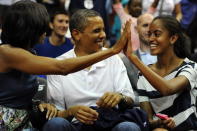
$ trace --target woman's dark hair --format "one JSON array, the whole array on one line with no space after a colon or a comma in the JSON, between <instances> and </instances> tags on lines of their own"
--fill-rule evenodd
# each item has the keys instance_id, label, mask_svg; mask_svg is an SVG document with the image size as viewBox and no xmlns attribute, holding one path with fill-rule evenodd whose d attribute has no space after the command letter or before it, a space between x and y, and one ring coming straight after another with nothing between
<instances>
[{"instance_id":1,"label":"woman's dark hair","mask_svg":"<svg viewBox=\"0 0 197 131\"><path fill-rule=\"evenodd\" d=\"M25 49L30 48L31 48L38 42L41 37L46 31L47 27L49 23L49 17L46 9L43 5L33 2L25 0L22 0L10 6L3 20L2 27L2 32L1 37L3 45L4 44L9 44L16 47L20 47Z\"/></svg>"},{"instance_id":2,"label":"woman's dark hair","mask_svg":"<svg viewBox=\"0 0 197 131\"><path fill-rule=\"evenodd\" d=\"M170 35L170 36L177 35L178 35L178 38L174 44L174 51L177 56L177 57L181 58L190 57L191 52L190 49L190 45L191 45L189 37L185 34L181 27L180 23L176 20L177 19L171 16L159 16L155 18L154 17L153 22L157 20L160 20L162 23L164 28L167 29Z\"/></svg>"}]
</instances>

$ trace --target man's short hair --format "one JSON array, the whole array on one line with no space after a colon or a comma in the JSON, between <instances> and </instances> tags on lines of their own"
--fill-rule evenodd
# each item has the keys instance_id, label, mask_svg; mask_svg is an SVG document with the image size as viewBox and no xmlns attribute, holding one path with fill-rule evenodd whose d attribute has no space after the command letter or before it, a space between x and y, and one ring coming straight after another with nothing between
<instances>
[{"instance_id":1,"label":"man's short hair","mask_svg":"<svg viewBox=\"0 0 197 131\"><path fill-rule=\"evenodd\" d=\"M69 16L69 14L65 9L59 8L55 10L54 10L52 14L51 12L50 18L50 22L52 22L53 23L55 16L60 14L64 14L65 16Z\"/></svg>"},{"instance_id":2,"label":"man's short hair","mask_svg":"<svg viewBox=\"0 0 197 131\"><path fill-rule=\"evenodd\" d=\"M80 30L78 31L83 31L86 27L88 24L88 18L91 17L101 16L100 17L102 16L97 12L93 10L85 9L80 9L76 11L71 17L69 24L70 31L72 32L73 29Z\"/></svg>"}]
</instances>

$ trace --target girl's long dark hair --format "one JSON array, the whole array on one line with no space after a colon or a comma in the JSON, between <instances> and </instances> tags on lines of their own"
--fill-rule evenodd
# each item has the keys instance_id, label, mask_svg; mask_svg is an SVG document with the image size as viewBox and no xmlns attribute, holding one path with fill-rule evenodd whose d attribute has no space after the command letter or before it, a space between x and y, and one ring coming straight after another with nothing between
<instances>
[{"instance_id":1,"label":"girl's long dark hair","mask_svg":"<svg viewBox=\"0 0 197 131\"><path fill-rule=\"evenodd\" d=\"M176 34L177 36L178 34L178 38L177 40L174 44L174 51L176 55L180 58L190 57L191 53L191 48L190 50L191 43L190 38L186 35L182 29L181 24L176 20L177 19L171 16L159 16L153 19L155 20L152 21L159 20L162 22L162 23L165 29L166 28L170 34L170 36L172 36Z\"/></svg>"}]
</instances>

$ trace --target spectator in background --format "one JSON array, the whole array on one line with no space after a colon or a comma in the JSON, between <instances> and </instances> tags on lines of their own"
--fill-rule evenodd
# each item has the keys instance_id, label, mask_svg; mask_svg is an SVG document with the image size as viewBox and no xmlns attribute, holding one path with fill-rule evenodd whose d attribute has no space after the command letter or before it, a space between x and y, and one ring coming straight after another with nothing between
<instances>
[{"instance_id":1,"label":"spectator in background","mask_svg":"<svg viewBox=\"0 0 197 131\"><path fill-rule=\"evenodd\" d=\"M48 12L50 15L54 13L53 12L57 10L58 9L64 9L64 6L65 0L36 0L37 2L43 4L46 8Z\"/></svg>"},{"instance_id":2,"label":"spectator in background","mask_svg":"<svg viewBox=\"0 0 197 131\"><path fill-rule=\"evenodd\" d=\"M149 36L149 26L151 23L154 17L152 17L154 16L148 13L146 13L141 15L140 15L137 20L137 27L136 27L138 34L140 42L140 47L137 51L139 52L139 57L145 65L147 65L155 63L157 61L157 57L156 56L152 56L150 53Z\"/></svg>"},{"instance_id":3,"label":"spectator in background","mask_svg":"<svg viewBox=\"0 0 197 131\"><path fill-rule=\"evenodd\" d=\"M183 16L182 21L181 19L181 24L184 29L187 30L190 24L191 24L195 17L197 17L197 1L195 0L181 0L181 8Z\"/></svg>"},{"instance_id":4,"label":"spectator in background","mask_svg":"<svg viewBox=\"0 0 197 131\"><path fill-rule=\"evenodd\" d=\"M153 19L153 16L151 14L147 13L140 15L137 20L137 27L134 28L137 30L140 42L140 48L135 51L134 52L139 59L146 65L149 65L155 63L157 61L157 57L156 56L152 56L150 53L149 37L148 34L149 30L149 26L151 23ZM121 54L119 54L121 57L126 67L128 75L136 96L135 104L138 106L139 106L139 96L137 92L137 83L138 79L139 71L135 66L125 55Z\"/></svg>"},{"instance_id":5,"label":"spectator in background","mask_svg":"<svg viewBox=\"0 0 197 131\"><path fill-rule=\"evenodd\" d=\"M151 56L149 50L150 52L150 48L148 42L148 34L149 26L153 19L153 16L149 13L148 13L141 15L141 0L130 0L126 6L127 7L123 8L121 2L120 4L120 0L114 0L114 3L116 4L113 5L116 12L120 18L123 26L125 22L125 21L129 19L133 20L132 21L131 34L131 40L133 44L133 50L134 50L136 55L147 65L151 64L155 62L156 62L156 56ZM138 74L138 70L128 59L128 58L121 54L120 55L127 69L128 75L131 83L134 90L136 90L137 86Z\"/></svg>"},{"instance_id":6,"label":"spectator in background","mask_svg":"<svg viewBox=\"0 0 197 131\"><path fill-rule=\"evenodd\" d=\"M196 38L197 30L197 21L196 23L197 19L197 16L196 16L193 21L188 28L187 31L188 34L191 39L191 50L192 48L191 52L194 54L192 54L192 58L190 58L196 62L197 62L197 36Z\"/></svg>"},{"instance_id":7,"label":"spectator in background","mask_svg":"<svg viewBox=\"0 0 197 131\"><path fill-rule=\"evenodd\" d=\"M178 21L180 21L182 18L181 6L180 1L182 0L142 0L142 6L143 8L142 13L148 12L147 11L152 4L153 9L154 7L155 9L155 11L154 16L163 15L170 15L175 16Z\"/></svg>"},{"instance_id":8,"label":"spectator in background","mask_svg":"<svg viewBox=\"0 0 197 131\"><path fill-rule=\"evenodd\" d=\"M183 16L182 20L181 21L182 28L184 28L188 35L191 39L191 52L194 53L196 53L197 51L196 52L197 44L197 39L196 34L197 26L196 22L197 24L197 1L195 0L181 0L181 5ZM192 58L190 59L197 61L197 59L196 54L194 54Z\"/></svg>"},{"instance_id":9,"label":"spectator in background","mask_svg":"<svg viewBox=\"0 0 197 131\"><path fill-rule=\"evenodd\" d=\"M113 8L112 14L114 15L111 31L111 35L112 35L110 39L111 45L113 45L119 38L121 34L121 22L119 17L115 11L114 10ZM121 2L124 8L128 3L128 0L121 0Z\"/></svg>"},{"instance_id":10,"label":"spectator in background","mask_svg":"<svg viewBox=\"0 0 197 131\"><path fill-rule=\"evenodd\" d=\"M68 51L73 48L73 44L72 44L70 39L65 37L66 34L68 30L69 24L69 16L67 12L64 9L60 10L57 9L55 12L54 11L51 17L50 16L50 21L49 25L51 32L49 36L45 38L44 43L40 44L37 44L34 48L37 54L37 55L42 56L50 57L54 58L61 55L62 54Z\"/></svg>"},{"instance_id":11,"label":"spectator in background","mask_svg":"<svg viewBox=\"0 0 197 131\"><path fill-rule=\"evenodd\" d=\"M149 26L153 19L153 16L151 14L145 13L147 14L140 15L137 20L137 27L135 27L139 35L140 44L140 48L134 52L142 62L146 65L152 64L156 62L157 61L157 57L156 56L152 56L150 53L149 37L148 34L149 30ZM120 54L123 61L126 67L129 78L133 88L135 90L137 89L138 71L138 70L128 59L128 58L123 55Z\"/></svg>"},{"instance_id":12,"label":"spectator in background","mask_svg":"<svg viewBox=\"0 0 197 131\"><path fill-rule=\"evenodd\" d=\"M122 27L123 27L126 21L130 19L132 21L131 30L131 39L133 44L134 42L133 47L133 49L134 51L138 49L140 45L139 42L138 34L135 28L137 24L137 17L142 14L141 13L142 9L141 0L130 0L127 5L126 5L124 9L120 1L120 0L114 0L113 3L114 1L113 7L115 11L119 17L120 18Z\"/></svg>"},{"instance_id":13,"label":"spectator in background","mask_svg":"<svg viewBox=\"0 0 197 131\"><path fill-rule=\"evenodd\" d=\"M50 21L49 26L50 30L50 34L49 36L45 38L44 43L35 45L34 49L35 49L37 55L42 56L50 57L54 58L61 55L62 54L68 51L73 48L73 44L72 44L70 39L65 36L68 30L69 24L69 17L68 12L67 12L63 9L55 9L57 10L53 12L50 17ZM46 78L46 76L44 75L38 75L41 77Z\"/></svg>"},{"instance_id":14,"label":"spectator in background","mask_svg":"<svg viewBox=\"0 0 197 131\"><path fill-rule=\"evenodd\" d=\"M132 43L134 43L132 47L135 52L140 46L140 43L137 30L136 31L137 23L137 18L141 15L142 11L142 1L140 0L129 0L127 4L126 4L124 9L123 6L120 1L121 0L113 0L114 4L113 7L115 11L119 17L120 18L122 27L123 27L126 20L130 19L132 21L131 32L131 39ZM155 11L152 7L153 3L149 8L146 13L147 13L151 14L155 12ZM148 23L150 22L148 18ZM147 15L150 16L152 15ZM141 19L140 20L141 22Z\"/></svg>"}]
</instances>

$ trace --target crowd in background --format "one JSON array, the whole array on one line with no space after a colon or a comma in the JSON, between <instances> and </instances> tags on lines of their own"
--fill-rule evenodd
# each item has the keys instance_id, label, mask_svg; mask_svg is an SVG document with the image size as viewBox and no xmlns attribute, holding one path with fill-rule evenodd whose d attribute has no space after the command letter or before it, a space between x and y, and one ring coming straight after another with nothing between
<instances>
[{"instance_id":1,"label":"crowd in background","mask_svg":"<svg viewBox=\"0 0 197 131\"><path fill-rule=\"evenodd\" d=\"M70 17L76 9L92 9L99 12L104 20L106 34L107 34L106 42L106 46L110 46L114 44L117 39L119 38L121 30L121 25L120 18L117 16L115 11L113 7L113 0L31 0L42 4L46 7L49 13L52 14L57 8L61 8L64 9L69 12ZM178 19L181 23L182 27L187 33L190 36L191 40L191 52L194 53L196 48L196 39L194 35L196 31L196 25L195 23L197 11L197 4L195 0L173 0L169 1L163 0L142 0L142 14L145 13L154 1L160 1L156 7L156 11L153 16L164 15L172 15ZM0 0L0 17L1 19L8 6L15 2L20 0ZM120 0L123 6L124 7L128 6L129 2L129 0ZM67 36L70 37L69 33ZM1 24L1 20L0 18L0 22Z\"/></svg>"}]
</instances>

